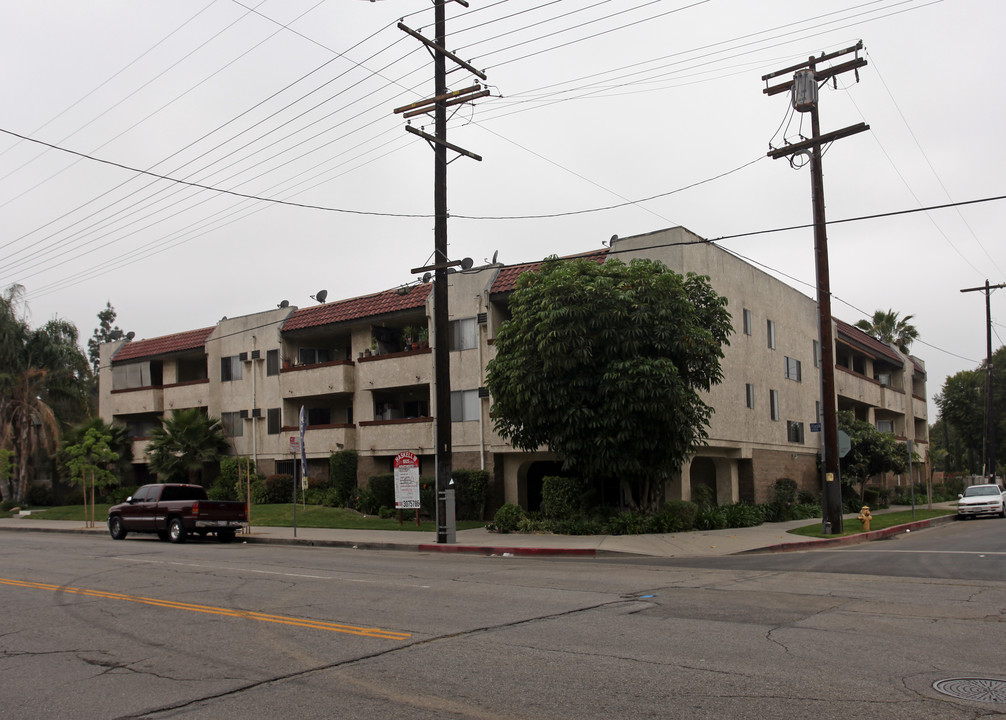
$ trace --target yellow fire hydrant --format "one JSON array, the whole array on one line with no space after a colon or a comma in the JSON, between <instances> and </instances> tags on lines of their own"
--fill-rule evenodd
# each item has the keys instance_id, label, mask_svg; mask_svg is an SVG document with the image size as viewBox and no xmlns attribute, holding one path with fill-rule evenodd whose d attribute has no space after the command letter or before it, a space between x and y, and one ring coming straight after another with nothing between
<instances>
[{"instance_id":1,"label":"yellow fire hydrant","mask_svg":"<svg viewBox=\"0 0 1006 720\"><path fill-rule=\"evenodd\" d=\"M862 524L863 531L866 532L870 531L870 526L872 518L870 508L867 506L863 506L859 515L858 518Z\"/></svg>"}]
</instances>

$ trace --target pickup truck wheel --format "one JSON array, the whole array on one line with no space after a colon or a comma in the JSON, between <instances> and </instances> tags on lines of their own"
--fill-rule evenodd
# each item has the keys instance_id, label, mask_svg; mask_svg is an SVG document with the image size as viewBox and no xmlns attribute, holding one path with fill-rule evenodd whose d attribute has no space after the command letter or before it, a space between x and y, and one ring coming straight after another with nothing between
<instances>
[{"instance_id":1,"label":"pickup truck wheel","mask_svg":"<svg viewBox=\"0 0 1006 720\"><path fill-rule=\"evenodd\" d=\"M235 538L235 531L232 529L225 529L217 532L217 537L221 543L228 543L232 542Z\"/></svg>"},{"instance_id":2,"label":"pickup truck wheel","mask_svg":"<svg viewBox=\"0 0 1006 720\"><path fill-rule=\"evenodd\" d=\"M109 518L108 523L108 527L111 537L116 540L122 540L127 536L127 532L124 527L121 518L117 515L116 515Z\"/></svg>"},{"instance_id":3,"label":"pickup truck wheel","mask_svg":"<svg viewBox=\"0 0 1006 720\"><path fill-rule=\"evenodd\" d=\"M173 518L170 522L168 528L168 533L170 541L174 543L181 543L185 541L187 533L180 518Z\"/></svg>"}]
</instances>

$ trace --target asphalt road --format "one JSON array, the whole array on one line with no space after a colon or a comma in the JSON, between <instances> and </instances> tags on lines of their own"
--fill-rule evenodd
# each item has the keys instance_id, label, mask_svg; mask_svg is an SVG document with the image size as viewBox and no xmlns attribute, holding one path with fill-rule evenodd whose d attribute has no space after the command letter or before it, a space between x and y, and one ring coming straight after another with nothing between
<instances>
[{"instance_id":1,"label":"asphalt road","mask_svg":"<svg viewBox=\"0 0 1006 720\"><path fill-rule=\"evenodd\" d=\"M931 529L894 540L841 550L680 561L505 558L323 548L204 543L177 546L142 537L117 543L105 537L0 531L0 596L6 621L0 640L0 717L22 718L560 718L843 718L972 718L979 714L1006 714L1006 704L954 699L933 690L934 681L963 676L1006 680L1005 521L981 520Z\"/></svg>"}]
</instances>

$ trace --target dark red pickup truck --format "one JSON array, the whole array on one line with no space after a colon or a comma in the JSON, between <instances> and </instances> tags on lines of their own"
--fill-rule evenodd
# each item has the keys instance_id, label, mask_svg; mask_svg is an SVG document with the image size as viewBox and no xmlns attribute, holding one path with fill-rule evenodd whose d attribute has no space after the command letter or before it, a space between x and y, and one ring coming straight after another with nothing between
<instances>
[{"instance_id":1,"label":"dark red pickup truck","mask_svg":"<svg viewBox=\"0 0 1006 720\"><path fill-rule=\"evenodd\" d=\"M204 537L213 532L221 542L229 542L234 539L236 531L247 524L247 505L241 501L217 501L208 499L204 488L198 485L178 484L152 484L142 486L124 503L113 506L109 510L107 525L112 538L118 540L124 539L129 532L144 533L156 533L160 539L180 543L192 532Z\"/></svg>"}]
</instances>

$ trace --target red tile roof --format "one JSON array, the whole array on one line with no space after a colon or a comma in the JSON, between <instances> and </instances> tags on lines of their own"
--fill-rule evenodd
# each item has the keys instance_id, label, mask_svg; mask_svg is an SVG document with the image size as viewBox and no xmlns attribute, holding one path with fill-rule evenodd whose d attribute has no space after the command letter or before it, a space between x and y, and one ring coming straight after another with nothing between
<instances>
[{"instance_id":1,"label":"red tile roof","mask_svg":"<svg viewBox=\"0 0 1006 720\"><path fill-rule=\"evenodd\" d=\"M117 350L111 362L115 363L202 348L209 335L215 330L214 326L150 339L136 340L125 343Z\"/></svg>"},{"instance_id":2,"label":"red tile roof","mask_svg":"<svg viewBox=\"0 0 1006 720\"><path fill-rule=\"evenodd\" d=\"M891 348L870 335L852 325L835 318L836 327L839 334L854 342L900 366L903 365L903 359Z\"/></svg>"},{"instance_id":3,"label":"red tile roof","mask_svg":"<svg viewBox=\"0 0 1006 720\"><path fill-rule=\"evenodd\" d=\"M506 293L513 291L516 286L517 279L526 272L537 272L544 260L530 263L508 266L501 268L490 290L491 294ZM607 258L608 249L593 251L576 255L566 256L560 259L592 258L601 263Z\"/></svg>"},{"instance_id":4,"label":"red tile roof","mask_svg":"<svg viewBox=\"0 0 1006 720\"><path fill-rule=\"evenodd\" d=\"M339 323L357 319L424 307L428 296L432 289L432 284L421 284L412 287L409 293L400 296L396 288L371 295L324 304L294 311L282 326L283 332Z\"/></svg>"}]
</instances>

